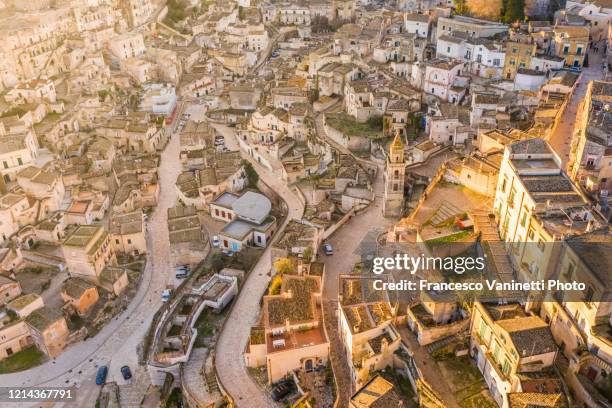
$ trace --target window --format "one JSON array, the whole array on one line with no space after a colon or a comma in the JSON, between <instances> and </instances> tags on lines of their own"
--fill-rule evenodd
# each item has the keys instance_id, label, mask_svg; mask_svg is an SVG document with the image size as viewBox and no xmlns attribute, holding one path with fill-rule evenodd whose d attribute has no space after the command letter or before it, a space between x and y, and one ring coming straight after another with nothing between
<instances>
[{"instance_id":1,"label":"window","mask_svg":"<svg viewBox=\"0 0 612 408\"><path fill-rule=\"evenodd\" d=\"M502 193L503 192L507 191L506 190L507 179L504 177L501 188Z\"/></svg>"},{"instance_id":2,"label":"window","mask_svg":"<svg viewBox=\"0 0 612 408\"><path fill-rule=\"evenodd\" d=\"M17 158L18 165L23 165L23 162L21 158L19 158L21 157Z\"/></svg>"},{"instance_id":3,"label":"window","mask_svg":"<svg viewBox=\"0 0 612 408\"><path fill-rule=\"evenodd\" d=\"M502 370L503 372L506 376L509 375L510 369L510 364L507 358L506 358L502 366Z\"/></svg>"},{"instance_id":4,"label":"window","mask_svg":"<svg viewBox=\"0 0 612 408\"><path fill-rule=\"evenodd\" d=\"M523 208L523 211L521 219L520 224L522 227L525 227L527 218L527 213L528 213L526 208Z\"/></svg>"},{"instance_id":5,"label":"window","mask_svg":"<svg viewBox=\"0 0 612 408\"><path fill-rule=\"evenodd\" d=\"M532 228L530 228L528 234L528 236L529 240L533 240L535 236L535 230Z\"/></svg>"},{"instance_id":6,"label":"window","mask_svg":"<svg viewBox=\"0 0 612 408\"><path fill-rule=\"evenodd\" d=\"M484 340L484 338L486 331L486 326L483 320L481 318L479 328L479 334L480 338Z\"/></svg>"},{"instance_id":7,"label":"window","mask_svg":"<svg viewBox=\"0 0 612 408\"><path fill-rule=\"evenodd\" d=\"M542 252L544 252L545 246L544 242L541 238L539 239L538 240L538 245L537 243L538 249Z\"/></svg>"},{"instance_id":8,"label":"window","mask_svg":"<svg viewBox=\"0 0 612 408\"><path fill-rule=\"evenodd\" d=\"M4 168L7 169L9 168L8 164L5 160L3 163Z\"/></svg>"},{"instance_id":9,"label":"window","mask_svg":"<svg viewBox=\"0 0 612 408\"><path fill-rule=\"evenodd\" d=\"M497 342L495 342L493 346L493 355L495 360L498 361L499 361L500 348Z\"/></svg>"},{"instance_id":10,"label":"window","mask_svg":"<svg viewBox=\"0 0 612 408\"><path fill-rule=\"evenodd\" d=\"M513 188L510 193L508 200L508 205L510 208L514 208L514 201L516 193L516 190Z\"/></svg>"},{"instance_id":11,"label":"window","mask_svg":"<svg viewBox=\"0 0 612 408\"><path fill-rule=\"evenodd\" d=\"M582 46L578 46L577 49L576 53L577 55L581 55L582 53Z\"/></svg>"},{"instance_id":12,"label":"window","mask_svg":"<svg viewBox=\"0 0 612 408\"><path fill-rule=\"evenodd\" d=\"M569 53L569 45L564 45L563 50L563 54L566 55Z\"/></svg>"}]
</instances>

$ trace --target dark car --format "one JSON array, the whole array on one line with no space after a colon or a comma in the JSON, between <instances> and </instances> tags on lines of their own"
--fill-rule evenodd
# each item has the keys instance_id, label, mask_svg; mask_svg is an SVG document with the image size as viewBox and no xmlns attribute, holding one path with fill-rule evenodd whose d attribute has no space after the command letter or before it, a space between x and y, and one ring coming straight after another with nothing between
<instances>
[{"instance_id":1,"label":"dark car","mask_svg":"<svg viewBox=\"0 0 612 408\"><path fill-rule=\"evenodd\" d=\"M274 387L271 393L272 399L275 401L279 401L291 393L294 389L294 383L290 381L283 381L278 384L278 385Z\"/></svg>"},{"instance_id":2,"label":"dark car","mask_svg":"<svg viewBox=\"0 0 612 408\"><path fill-rule=\"evenodd\" d=\"M121 372L121 373L124 379L127 380L131 379L132 378L132 374L130 369L127 365L120 368Z\"/></svg>"},{"instance_id":3,"label":"dark car","mask_svg":"<svg viewBox=\"0 0 612 408\"><path fill-rule=\"evenodd\" d=\"M108 371L108 367L104 365L104 366L99 367L99 368L97 372L95 383L96 381L96 385L100 385L104 384L107 376Z\"/></svg>"}]
</instances>

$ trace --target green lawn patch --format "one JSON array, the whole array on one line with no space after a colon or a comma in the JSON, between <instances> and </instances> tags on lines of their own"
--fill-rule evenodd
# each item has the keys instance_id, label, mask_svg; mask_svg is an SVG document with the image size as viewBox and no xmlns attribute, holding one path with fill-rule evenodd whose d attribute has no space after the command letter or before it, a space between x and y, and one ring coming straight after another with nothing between
<instances>
[{"instance_id":1,"label":"green lawn patch","mask_svg":"<svg viewBox=\"0 0 612 408\"><path fill-rule=\"evenodd\" d=\"M429 245L434 244L460 242L468 238L471 234L471 230L464 230L459 232L447 235L442 237L431 239L425 242Z\"/></svg>"},{"instance_id":2,"label":"green lawn patch","mask_svg":"<svg viewBox=\"0 0 612 408\"><path fill-rule=\"evenodd\" d=\"M497 403L481 393L479 393L463 400L459 404L461 408L496 408L498 407Z\"/></svg>"},{"instance_id":3,"label":"green lawn patch","mask_svg":"<svg viewBox=\"0 0 612 408\"><path fill-rule=\"evenodd\" d=\"M326 116L326 123L331 127L341 132L347 137L358 136L373 138L379 138L383 137L382 129L382 120L376 120L376 118L372 118L364 123L359 123L351 116L343 112L338 113Z\"/></svg>"},{"instance_id":4,"label":"green lawn patch","mask_svg":"<svg viewBox=\"0 0 612 408\"><path fill-rule=\"evenodd\" d=\"M25 370L41 364L46 359L45 354L41 352L38 348L31 346L6 358L0 362L0 374L5 374Z\"/></svg>"},{"instance_id":5,"label":"green lawn patch","mask_svg":"<svg viewBox=\"0 0 612 408\"><path fill-rule=\"evenodd\" d=\"M482 375L476 366L468 356L462 356L458 357L451 357L437 362L438 365L450 387L455 392L461 390L477 382L482 381Z\"/></svg>"}]
</instances>

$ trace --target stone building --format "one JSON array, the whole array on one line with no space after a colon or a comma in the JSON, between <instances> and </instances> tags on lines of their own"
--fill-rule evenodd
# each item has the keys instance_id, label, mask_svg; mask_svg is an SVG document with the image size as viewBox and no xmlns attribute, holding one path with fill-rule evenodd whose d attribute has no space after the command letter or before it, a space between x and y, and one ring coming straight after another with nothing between
<instances>
[{"instance_id":1,"label":"stone building","mask_svg":"<svg viewBox=\"0 0 612 408\"><path fill-rule=\"evenodd\" d=\"M385 217L399 217L402 213L404 202L405 165L404 152L404 144L401 140L399 133L397 133L391 145L389 154L387 158L385 173L385 186L383 206L383 213Z\"/></svg>"}]
</instances>

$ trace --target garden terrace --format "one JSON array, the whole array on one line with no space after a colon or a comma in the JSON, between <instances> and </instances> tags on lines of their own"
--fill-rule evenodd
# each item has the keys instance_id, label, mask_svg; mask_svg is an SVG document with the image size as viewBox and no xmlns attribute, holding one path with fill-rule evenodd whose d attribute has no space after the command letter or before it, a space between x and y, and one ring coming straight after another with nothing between
<instances>
[{"instance_id":1,"label":"garden terrace","mask_svg":"<svg viewBox=\"0 0 612 408\"><path fill-rule=\"evenodd\" d=\"M360 137L377 138L382 137L382 120L369 120L364 123L359 123L351 116L343 112L334 114L326 115L326 124L335 129L343 133L347 137Z\"/></svg>"},{"instance_id":2,"label":"garden terrace","mask_svg":"<svg viewBox=\"0 0 612 408\"><path fill-rule=\"evenodd\" d=\"M265 342L265 329L262 327L252 327L251 330L250 339L250 343L251 345L255 345L264 344Z\"/></svg>"},{"instance_id":3,"label":"garden terrace","mask_svg":"<svg viewBox=\"0 0 612 408\"><path fill-rule=\"evenodd\" d=\"M382 350L383 339L385 342L386 340L387 345L391 344L394 340L393 339L387 331L385 330L380 335L368 340L368 343L374 353L379 354Z\"/></svg>"},{"instance_id":4,"label":"garden terrace","mask_svg":"<svg viewBox=\"0 0 612 408\"><path fill-rule=\"evenodd\" d=\"M380 302L368 305L369 312L373 319L376 325L378 325L383 322L392 318L392 313L390 308L388 304L384 302Z\"/></svg>"},{"instance_id":5,"label":"garden terrace","mask_svg":"<svg viewBox=\"0 0 612 408\"><path fill-rule=\"evenodd\" d=\"M343 310L348 321L350 328L353 333L358 333L366 331L371 329L375 327L370 318L365 305L359 305L357 306L352 306L344 307Z\"/></svg>"},{"instance_id":6,"label":"garden terrace","mask_svg":"<svg viewBox=\"0 0 612 408\"><path fill-rule=\"evenodd\" d=\"M410 309L412 313L420 323L427 327L432 327L437 325L433 319L433 316L429 313L421 303L413 306Z\"/></svg>"},{"instance_id":7,"label":"garden terrace","mask_svg":"<svg viewBox=\"0 0 612 408\"><path fill-rule=\"evenodd\" d=\"M373 286L375 279L364 277L357 277L344 275L340 277L340 284L341 304L344 306L353 305L359 303L366 303L384 301L386 300L383 292L375 290ZM383 277L376 277L380 280Z\"/></svg>"},{"instance_id":8,"label":"garden terrace","mask_svg":"<svg viewBox=\"0 0 612 408\"><path fill-rule=\"evenodd\" d=\"M288 275L283 277L283 281L280 294L264 298L265 306L265 320L268 327L283 325L288 321L296 323L312 320L316 318L316 303L313 295L319 292L320 288L320 278L312 276L294 276Z\"/></svg>"}]
</instances>

